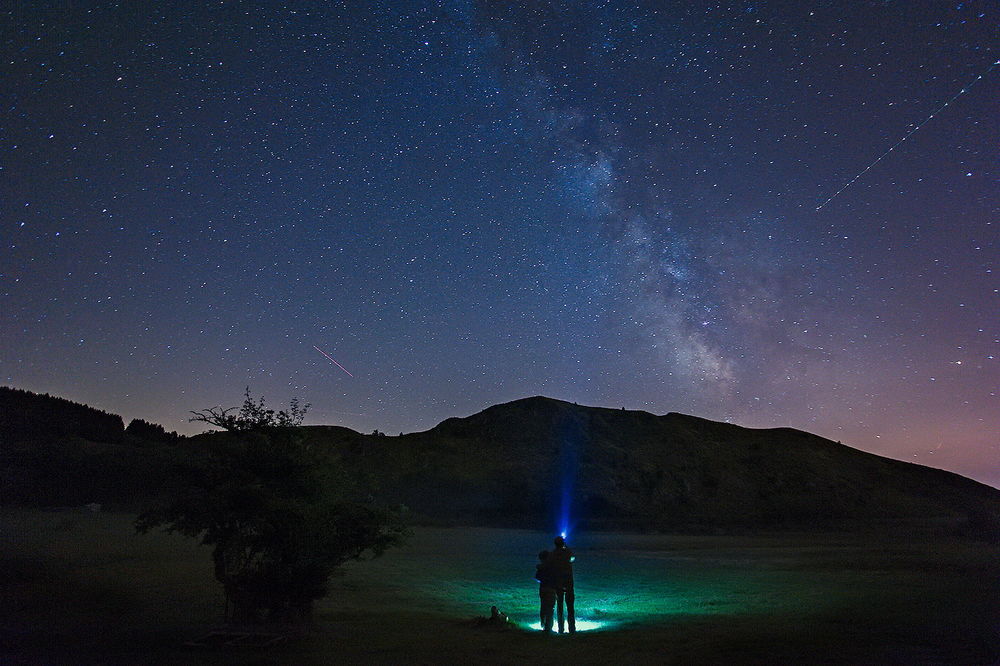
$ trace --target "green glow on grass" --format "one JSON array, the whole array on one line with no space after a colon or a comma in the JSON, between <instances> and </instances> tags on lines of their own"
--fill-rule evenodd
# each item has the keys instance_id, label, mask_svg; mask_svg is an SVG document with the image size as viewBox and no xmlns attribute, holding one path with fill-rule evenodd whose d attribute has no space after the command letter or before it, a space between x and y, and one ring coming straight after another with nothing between
<instances>
[{"instance_id":1,"label":"green glow on grass","mask_svg":"<svg viewBox=\"0 0 1000 666\"><path fill-rule=\"evenodd\" d=\"M607 624L599 621L579 619L576 619L575 626L577 632L601 630L609 628ZM529 625L530 629L541 631L542 629L540 621L537 621ZM554 626L552 633L557 634L558 632L557 627Z\"/></svg>"}]
</instances>

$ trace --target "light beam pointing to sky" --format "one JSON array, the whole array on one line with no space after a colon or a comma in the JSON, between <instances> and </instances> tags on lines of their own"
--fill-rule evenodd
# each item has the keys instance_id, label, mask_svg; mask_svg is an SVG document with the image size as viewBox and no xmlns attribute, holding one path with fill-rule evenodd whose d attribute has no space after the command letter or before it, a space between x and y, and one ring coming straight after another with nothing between
<instances>
[{"instance_id":1,"label":"light beam pointing to sky","mask_svg":"<svg viewBox=\"0 0 1000 666\"><path fill-rule=\"evenodd\" d=\"M817 211L823 208L874 167L900 145L963 94L967 92L974 84L985 77L1000 61L996 61L992 64L982 73L961 89L920 123L914 127L887 150L851 179L831 196L816 207Z\"/></svg>"},{"instance_id":2,"label":"light beam pointing to sky","mask_svg":"<svg viewBox=\"0 0 1000 666\"><path fill-rule=\"evenodd\" d=\"M334 359L327 353L321 349L314 345L313 344L313 348L315 349L325 357L346 373L353 378L353 374L351 373L338 362Z\"/></svg>"}]
</instances>

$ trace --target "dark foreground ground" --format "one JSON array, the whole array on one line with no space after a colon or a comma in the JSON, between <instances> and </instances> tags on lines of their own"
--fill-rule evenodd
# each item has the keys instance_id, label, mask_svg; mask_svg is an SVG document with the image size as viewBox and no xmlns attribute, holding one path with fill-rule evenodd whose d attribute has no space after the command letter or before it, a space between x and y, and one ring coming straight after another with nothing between
<instances>
[{"instance_id":1,"label":"dark foreground ground","mask_svg":"<svg viewBox=\"0 0 1000 666\"><path fill-rule=\"evenodd\" d=\"M159 534L136 536L131 529L132 515L6 510L0 513L0 664L117 664L532 663L705 663L1000 664L1000 548L973 543L828 535L737 537L691 537L612 534L570 535L577 552L578 616L599 626L573 636L544 636L526 627L535 620L537 592L530 577L537 551L549 544L549 535L537 532L485 529L418 529L408 545L372 562L351 564L332 584L330 596L318 604L314 625L291 635L285 644L267 648L188 648L184 643L221 627L222 598L212 576L208 551L181 537ZM486 615L494 603L522 626L499 630L477 626L473 618Z\"/></svg>"}]
</instances>

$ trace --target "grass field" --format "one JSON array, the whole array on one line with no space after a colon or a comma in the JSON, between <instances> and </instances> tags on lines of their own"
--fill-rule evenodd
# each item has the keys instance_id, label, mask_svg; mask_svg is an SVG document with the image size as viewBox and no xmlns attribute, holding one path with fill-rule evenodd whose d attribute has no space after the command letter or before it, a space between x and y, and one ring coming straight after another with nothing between
<instances>
[{"instance_id":1,"label":"grass field","mask_svg":"<svg viewBox=\"0 0 1000 666\"><path fill-rule=\"evenodd\" d=\"M573 636L544 636L526 627L536 619L537 589L531 578L537 551L550 545L550 535L540 532L488 529L417 529L407 545L371 562L352 563L332 582L330 596L318 603L313 626L295 633L286 644L269 648L186 649L183 643L222 626L222 598L212 575L208 551L188 539L164 534L134 535L130 514L5 510L0 513L0 566L0 664L94 663L113 664L530 663L558 660L569 663L747 663L1000 664L1000 548L965 542L884 540L840 535L795 535L748 537L708 537L600 534L570 535L576 553L577 616L601 625ZM495 603L521 626L502 630L479 627L472 619L486 615Z\"/></svg>"}]
</instances>

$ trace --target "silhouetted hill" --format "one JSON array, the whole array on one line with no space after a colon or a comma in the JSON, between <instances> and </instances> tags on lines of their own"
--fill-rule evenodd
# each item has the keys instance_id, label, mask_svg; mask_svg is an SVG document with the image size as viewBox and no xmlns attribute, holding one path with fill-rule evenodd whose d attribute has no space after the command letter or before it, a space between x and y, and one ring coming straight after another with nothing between
<instances>
[{"instance_id":1,"label":"silhouetted hill","mask_svg":"<svg viewBox=\"0 0 1000 666\"><path fill-rule=\"evenodd\" d=\"M535 527L553 527L563 489L569 487L572 504L571 518L579 527L697 530L759 528L860 528L882 526L995 534L1000 530L1000 491L953 473L880 457L793 428L751 429L675 413L657 416L644 412L579 406L541 396L497 405L466 418L449 418L429 431L394 437L362 435L346 429L309 428L312 437L338 448L345 462L381 480L382 495L407 504L421 517L440 522Z\"/></svg>"},{"instance_id":2,"label":"silhouetted hill","mask_svg":"<svg viewBox=\"0 0 1000 666\"><path fill-rule=\"evenodd\" d=\"M11 441L76 436L97 442L116 442L122 439L125 428L122 417L61 398L7 387L0 387L0 441Z\"/></svg>"},{"instance_id":3,"label":"silhouetted hill","mask_svg":"<svg viewBox=\"0 0 1000 666\"><path fill-rule=\"evenodd\" d=\"M649 530L844 529L898 528L972 535L1000 541L1000 491L955 474L869 454L792 428L752 429L674 413L659 417L646 412L587 407L537 396L497 405L465 418L450 418L428 431L398 436L364 435L339 426L310 426L302 429L315 445L328 448L341 468L366 483L380 500L404 502L422 522L540 528L553 528L565 492L571 501L570 519L576 527ZM184 438L138 419L123 430L121 417L58 398L0 387L0 504L66 505L99 502L136 506L156 494L174 464L198 455L207 436Z\"/></svg>"},{"instance_id":4,"label":"silhouetted hill","mask_svg":"<svg viewBox=\"0 0 1000 666\"><path fill-rule=\"evenodd\" d=\"M171 445L178 441L177 433L166 433L162 427L135 419L126 429L120 416L61 398L7 387L0 387L0 503L49 506L91 503L113 503L134 505L152 494L165 477L173 454Z\"/></svg>"}]
</instances>

